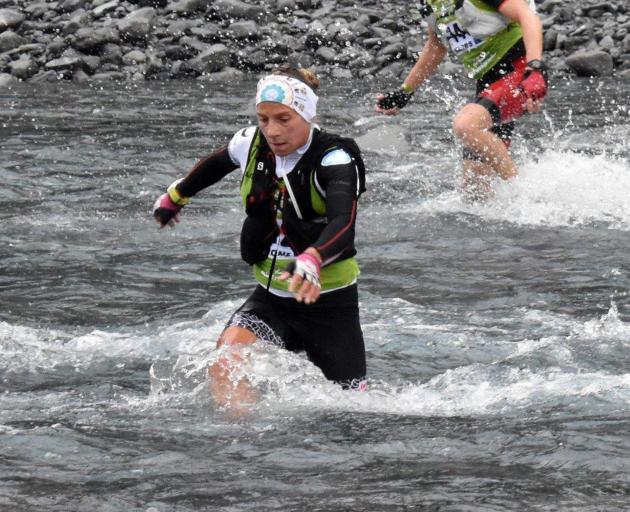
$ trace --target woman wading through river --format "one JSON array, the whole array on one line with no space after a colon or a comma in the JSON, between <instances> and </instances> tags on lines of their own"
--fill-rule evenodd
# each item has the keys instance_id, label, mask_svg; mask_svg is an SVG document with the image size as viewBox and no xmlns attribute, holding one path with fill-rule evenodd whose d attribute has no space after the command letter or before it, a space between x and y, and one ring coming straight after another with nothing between
<instances>
[{"instance_id":1,"label":"woman wading through river","mask_svg":"<svg viewBox=\"0 0 630 512\"><path fill-rule=\"evenodd\" d=\"M337 382L344 388L364 388L366 365L364 343L359 319L357 279L359 273L354 242L358 198L365 189L365 171L359 149L353 140L322 131L314 122L318 98L315 93L320 81L310 71L283 66L258 82L256 100L258 126L239 130L228 144L198 162L186 177L173 183L155 203L154 216L161 227L179 222L180 209L196 194L239 167L242 174L240 193L246 216L241 233L241 254L244 261L253 266L257 286L245 303L232 315L217 342L217 348L228 345L235 349L221 356L209 369L210 391L218 404L243 403L255 399L256 392L246 379L231 380L231 371L241 360L237 348L259 342L273 343L292 351L305 351L308 357L329 380Z\"/></svg>"},{"instance_id":2,"label":"woman wading through river","mask_svg":"<svg viewBox=\"0 0 630 512\"><path fill-rule=\"evenodd\" d=\"M456 114L453 123L454 134L463 144L464 173L463 178L464 192L470 199L485 198L491 193L490 180L497 176L507 180L518 174L508 150L514 126L514 120L528 112L537 112L547 91L547 73L542 58L543 42L541 21L531 6L524 0L421 0L421 11L428 21L428 38L414 66L398 89L377 97L376 110L387 115L397 114L409 101L417 88L434 73L450 48L463 64L469 76L476 80L476 97Z\"/></svg>"}]
</instances>

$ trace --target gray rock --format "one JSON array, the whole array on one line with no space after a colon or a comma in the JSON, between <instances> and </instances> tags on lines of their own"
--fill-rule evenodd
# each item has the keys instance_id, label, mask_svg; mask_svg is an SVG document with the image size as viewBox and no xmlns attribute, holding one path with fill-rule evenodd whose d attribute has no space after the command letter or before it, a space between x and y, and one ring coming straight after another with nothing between
<instances>
[{"instance_id":1,"label":"gray rock","mask_svg":"<svg viewBox=\"0 0 630 512\"><path fill-rule=\"evenodd\" d=\"M33 57L38 57L42 55L46 52L46 47L44 44L36 43L31 43L22 45L4 55L10 55L15 53L17 55L27 55Z\"/></svg>"},{"instance_id":2,"label":"gray rock","mask_svg":"<svg viewBox=\"0 0 630 512\"><path fill-rule=\"evenodd\" d=\"M112 71L108 72L104 72L95 74L91 77L91 81L123 81L126 79L126 75L124 73L117 71Z\"/></svg>"},{"instance_id":3,"label":"gray rock","mask_svg":"<svg viewBox=\"0 0 630 512\"><path fill-rule=\"evenodd\" d=\"M156 12L153 7L145 7L132 12L117 23L117 27L122 37L129 40L134 41L140 40L146 38L152 30L154 19L155 21Z\"/></svg>"},{"instance_id":4,"label":"gray rock","mask_svg":"<svg viewBox=\"0 0 630 512\"><path fill-rule=\"evenodd\" d=\"M558 32L555 29L551 28L544 32L544 50L549 51L555 48L556 42L558 36Z\"/></svg>"},{"instance_id":5,"label":"gray rock","mask_svg":"<svg viewBox=\"0 0 630 512\"><path fill-rule=\"evenodd\" d=\"M88 1L86 0L63 0L59 6L59 10L64 13L70 13L80 9L86 8Z\"/></svg>"},{"instance_id":6,"label":"gray rock","mask_svg":"<svg viewBox=\"0 0 630 512\"><path fill-rule=\"evenodd\" d=\"M409 135L404 128L397 124L392 123L388 123L368 130L365 134L358 136L356 139L357 144L365 151L390 154L401 154L410 150Z\"/></svg>"},{"instance_id":7,"label":"gray rock","mask_svg":"<svg viewBox=\"0 0 630 512\"><path fill-rule=\"evenodd\" d=\"M238 40L248 39L251 40L258 40L260 37L260 31L258 25L254 21L250 20L245 20L232 23L227 30L227 34L228 36Z\"/></svg>"},{"instance_id":8,"label":"gray rock","mask_svg":"<svg viewBox=\"0 0 630 512\"><path fill-rule=\"evenodd\" d=\"M0 53L8 51L17 48L22 45L26 42L26 40L11 30L7 30L4 32L0 33Z\"/></svg>"},{"instance_id":9,"label":"gray rock","mask_svg":"<svg viewBox=\"0 0 630 512\"><path fill-rule=\"evenodd\" d=\"M64 26L63 33L67 35L75 33L82 28L87 26L91 20L91 16L84 10L80 9L71 15L70 19L66 23Z\"/></svg>"},{"instance_id":10,"label":"gray rock","mask_svg":"<svg viewBox=\"0 0 630 512\"><path fill-rule=\"evenodd\" d=\"M326 63L330 63L334 62L337 56L337 52L333 49L329 47L325 47L321 46L316 52L316 56Z\"/></svg>"},{"instance_id":11,"label":"gray rock","mask_svg":"<svg viewBox=\"0 0 630 512\"><path fill-rule=\"evenodd\" d=\"M93 17L99 18L105 15L114 11L119 5L119 0L112 0L100 4L95 7L92 11ZM96 5L96 2L93 3Z\"/></svg>"},{"instance_id":12,"label":"gray rock","mask_svg":"<svg viewBox=\"0 0 630 512\"><path fill-rule=\"evenodd\" d=\"M212 45L196 57L188 61L187 64L188 68L199 74L212 73L220 70L230 63L230 51L225 45L221 44Z\"/></svg>"},{"instance_id":13,"label":"gray rock","mask_svg":"<svg viewBox=\"0 0 630 512\"><path fill-rule=\"evenodd\" d=\"M100 68L101 64L101 58L97 56L89 55L82 55L81 57L83 64L82 69L92 74L93 74Z\"/></svg>"},{"instance_id":14,"label":"gray rock","mask_svg":"<svg viewBox=\"0 0 630 512\"><path fill-rule=\"evenodd\" d=\"M218 0L213 4L212 8L217 15L224 18L237 18L255 20L267 17L264 8L258 5L254 5L238 0Z\"/></svg>"},{"instance_id":15,"label":"gray rock","mask_svg":"<svg viewBox=\"0 0 630 512\"><path fill-rule=\"evenodd\" d=\"M55 71L72 70L78 69L83 67L83 63L82 59L78 56L66 56L68 57L63 57L47 62L44 69Z\"/></svg>"},{"instance_id":16,"label":"gray rock","mask_svg":"<svg viewBox=\"0 0 630 512\"><path fill-rule=\"evenodd\" d=\"M12 75L22 80L26 80L32 76L37 72L38 68L36 62L27 56L22 56L17 60L13 61L9 63L9 67Z\"/></svg>"},{"instance_id":17,"label":"gray rock","mask_svg":"<svg viewBox=\"0 0 630 512\"><path fill-rule=\"evenodd\" d=\"M373 57L371 53L364 49L360 47L356 46L357 47L351 47L345 48L342 52L343 57L344 55L344 60L346 60L348 66L353 69L357 69L361 68L368 67L373 63ZM347 61L345 58L346 54L348 57Z\"/></svg>"},{"instance_id":18,"label":"gray rock","mask_svg":"<svg viewBox=\"0 0 630 512\"><path fill-rule=\"evenodd\" d=\"M193 37L182 37L179 42L181 46L194 49L197 53L201 53L208 50L212 46L208 44L203 42L202 42L197 39Z\"/></svg>"},{"instance_id":19,"label":"gray rock","mask_svg":"<svg viewBox=\"0 0 630 512\"><path fill-rule=\"evenodd\" d=\"M350 30L354 33L356 37L368 37L371 33L369 26L369 20L367 21L356 21L350 25Z\"/></svg>"},{"instance_id":20,"label":"gray rock","mask_svg":"<svg viewBox=\"0 0 630 512\"><path fill-rule=\"evenodd\" d=\"M57 82L60 78L59 74L56 71L49 70L45 71L41 71L33 76L29 81L33 83L53 82Z\"/></svg>"},{"instance_id":21,"label":"gray rock","mask_svg":"<svg viewBox=\"0 0 630 512\"><path fill-rule=\"evenodd\" d=\"M179 0L168 5L166 11L181 14L195 13L205 8L208 4L208 0Z\"/></svg>"},{"instance_id":22,"label":"gray rock","mask_svg":"<svg viewBox=\"0 0 630 512\"><path fill-rule=\"evenodd\" d=\"M403 63L399 61L397 61L384 67L378 71L377 75L382 76L393 77L400 78L401 74L405 71L405 67Z\"/></svg>"},{"instance_id":23,"label":"gray rock","mask_svg":"<svg viewBox=\"0 0 630 512\"><path fill-rule=\"evenodd\" d=\"M406 56L407 50L406 46L402 42L390 44L384 47L378 52L377 56L386 55L391 56L397 60L402 58Z\"/></svg>"},{"instance_id":24,"label":"gray rock","mask_svg":"<svg viewBox=\"0 0 630 512\"><path fill-rule=\"evenodd\" d=\"M86 73L81 69L78 69L72 73L72 81L74 82L81 83L88 82L90 79L89 75Z\"/></svg>"},{"instance_id":25,"label":"gray rock","mask_svg":"<svg viewBox=\"0 0 630 512\"><path fill-rule=\"evenodd\" d=\"M242 81L245 77L245 73L242 71L235 68L229 67L225 67L220 71L212 73L208 73L201 76L198 79L205 82L216 83L232 83Z\"/></svg>"},{"instance_id":26,"label":"gray rock","mask_svg":"<svg viewBox=\"0 0 630 512\"><path fill-rule=\"evenodd\" d=\"M33 3L25 7L24 10L29 19L36 19L43 18L49 11L49 5L44 2L40 2L36 3Z\"/></svg>"},{"instance_id":27,"label":"gray rock","mask_svg":"<svg viewBox=\"0 0 630 512\"><path fill-rule=\"evenodd\" d=\"M103 46L100 53L100 58L103 63L108 64L112 64L117 65L122 62L122 50L119 45L112 43L108 43Z\"/></svg>"},{"instance_id":28,"label":"gray rock","mask_svg":"<svg viewBox=\"0 0 630 512\"><path fill-rule=\"evenodd\" d=\"M287 61L290 64L296 67L310 68L314 64L314 60L310 54L306 53L301 53L295 52L288 56Z\"/></svg>"},{"instance_id":29,"label":"gray rock","mask_svg":"<svg viewBox=\"0 0 630 512\"><path fill-rule=\"evenodd\" d=\"M579 76L600 76L613 74L613 61L611 56L607 53L603 51L579 51L570 55L566 60L566 65Z\"/></svg>"},{"instance_id":30,"label":"gray rock","mask_svg":"<svg viewBox=\"0 0 630 512\"><path fill-rule=\"evenodd\" d=\"M13 9L0 9L0 32L9 29L18 28L22 23L25 19L25 15L21 12Z\"/></svg>"},{"instance_id":31,"label":"gray rock","mask_svg":"<svg viewBox=\"0 0 630 512\"><path fill-rule=\"evenodd\" d=\"M188 20L182 19L177 19L168 25L165 32L169 35L178 38L190 32L190 29L194 27Z\"/></svg>"},{"instance_id":32,"label":"gray rock","mask_svg":"<svg viewBox=\"0 0 630 512\"><path fill-rule=\"evenodd\" d=\"M261 49L257 50L249 47L235 53L232 57L233 64L238 68L259 69L263 68L267 61L267 52Z\"/></svg>"},{"instance_id":33,"label":"gray rock","mask_svg":"<svg viewBox=\"0 0 630 512\"><path fill-rule=\"evenodd\" d=\"M277 0L276 5L276 12L280 13L284 13L288 14L291 13L297 9L297 2L294 0Z\"/></svg>"},{"instance_id":34,"label":"gray rock","mask_svg":"<svg viewBox=\"0 0 630 512\"><path fill-rule=\"evenodd\" d=\"M179 44L177 45L169 45L164 48L164 53L166 58L172 61L181 61L188 60L194 57L196 53L193 49L189 46Z\"/></svg>"},{"instance_id":35,"label":"gray rock","mask_svg":"<svg viewBox=\"0 0 630 512\"><path fill-rule=\"evenodd\" d=\"M599 41L599 46L604 49L606 50L610 50L614 48L615 47L615 43L613 39L610 35L607 35Z\"/></svg>"},{"instance_id":36,"label":"gray rock","mask_svg":"<svg viewBox=\"0 0 630 512\"><path fill-rule=\"evenodd\" d=\"M120 40L120 36L117 30L111 27L103 27L94 29L86 27L78 30L74 36L73 47L85 53L91 53L99 50L108 43L118 43Z\"/></svg>"},{"instance_id":37,"label":"gray rock","mask_svg":"<svg viewBox=\"0 0 630 512\"><path fill-rule=\"evenodd\" d=\"M146 62L147 56L142 51L138 50L133 50L122 56L122 62L127 65L140 64Z\"/></svg>"},{"instance_id":38,"label":"gray rock","mask_svg":"<svg viewBox=\"0 0 630 512\"><path fill-rule=\"evenodd\" d=\"M0 73L0 88L5 88L9 87L17 82L16 78L13 75L5 73Z\"/></svg>"},{"instance_id":39,"label":"gray rock","mask_svg":"<svg viewBox=\"0 0 630 512\"><path fill-rule=\"evenodd\" d=\"M375 27L371 27L372 33L378 38L383 39L387 39L387 38L392 36L393 32L392 31L385 28Z\"/></svg>"},{"instance_id":40,"label":"gray rock","mask_svg":"<svg viewBox=\"0 0 630 512\"><path fill-rule=\"evenodd\" d=\"M145 76L150 77L155 77L165 73L164 64L159 56L153 52L146 52L145 71Z\"/></svg>"},{"instance_id":41,"label":"gray rock","mask_svg":"<svg viewBox=\"0 0 630 512\"><path fill-rule=\"evenodd\" d=\"M190 33L195 37L202 41L207 42L219 42L223 39L220 27L217 25L212 23L208 23L201 27L195 27L191 28Z\"/></svg>"},{"instance_id":42,"label":"gray rock","mask_svg":"<svg viewBox=\"0 0 630 512\"><path fill-rule=\"evenodd\" d=\"M338 80L347 80L352 79L353 76L352 71L344 67L334 67L331 71L330 75L333 79Z\"/></svg>"}]
</instances>

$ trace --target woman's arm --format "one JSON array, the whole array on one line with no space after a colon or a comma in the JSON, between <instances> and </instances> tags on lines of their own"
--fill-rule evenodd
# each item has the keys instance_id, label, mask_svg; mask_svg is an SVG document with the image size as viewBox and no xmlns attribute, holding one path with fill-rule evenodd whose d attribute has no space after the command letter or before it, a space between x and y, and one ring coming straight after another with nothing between
<instances>
[{"instance_id":1,"label":"woman's arm","mask_svg":"<svg viewBox=\"0 0 630 512\"><path fill-rule=\"evenodd\" d=\"M322 166L317 170L316 178L319 185L325 192L326 202L326 215L329 222L312 246L316 250L324 264L328 263L354 243L358 190L358 171L354 160L347 155L348 162L336 165Z\"/></svg>"},{"instance_id":2,"label":"woman's arm","mask_svg":"<svg viewBox=\"0 0 630 512\"><path fill-rule=\"evenodd\" d=\"M443 60L447 53L447 48L441 42L433 29L429 26L428 33L428 38L421 52L415 65L408 74L403 83L403 89L410 93L416 90L424 81L435 73L439 65Z\"/></svg>"},{"instance_id":3,"label":"woman's arm","mask_svg":"<svg viewBox=\"0 0 630 512\"><path fill-rule=\"evenodd\" d=\"M447 48L442 44L432 28L429 26L428 35L428 39L421 52L415 65L408 74L403 83L398 89L377 96L376 111L387 115L396 115L410 100L416 89L428 78L434 74L447 52Z\"/></svg>"},{"instance_id":4,"label":"woman's arm","mask_svg":"<svg viewBox=\"0 0 630 512\"><path fill-rule=\"evenodd\" d=\"M176 187L178 193L182 196L188 198L193 196L203 189L219 181L236 168L238 165L233 162L228 150L227 145L217 150L199 161L191 170L186 177L179 182Z\"/></svg>"},{"instance_id":5,"label":"woman's arm","mask_svg":"<svg viewBox=\"0 0 630 512\"><path fill-rule=\"evenodd\" d=\"M156 201L153 208L153 215L157 223L162 227L169 226L173 227L179 220L179 212L197 192L217 182L237 167L231 157L227 147L223 147L198 162L186 177L173 183L168 187L167 192L161 195Z\"/></svg>"},{"instance_id":6,"label":"woman's arm","mask_svg":"<svg viewBox=\"0 0 630 512\"><path fill-rule=\"evenodd\" d=\"M357 166L349 154L342 150L337 150L339 162L332 165L322 165L317 169L315 177L317 186L325 192L327 224L317 240L301 254L296 257L295 269L292 273L286 272L280 277L281 281L289 279L289 290L294 292L296 300L308 304L316 302L320 295L321 290L319 282L320 269L322 265L333 262L337 256L352 245L354 241L359 179Z\"/></svg>"},{"instance_id":7,"label":"woman's arm","mask_svg":"<svg viewBox=\"0 0 630 512\"><path fill-rule=\"evenodd\" d=\"M529 6L524 0L503 0L498 7L499 12L511 20L518 23L521 27L523 34L523 40L526 50L526 61L541 60L543 49L543 43L542 24L539 17Z\"/></svg>"}]
</instances>

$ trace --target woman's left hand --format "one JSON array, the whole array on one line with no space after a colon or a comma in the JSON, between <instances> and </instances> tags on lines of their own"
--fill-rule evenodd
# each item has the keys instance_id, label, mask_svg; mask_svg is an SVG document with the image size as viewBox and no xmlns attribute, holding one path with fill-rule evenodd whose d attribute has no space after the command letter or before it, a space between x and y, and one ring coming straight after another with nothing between
<instances>
[{"instance_id":1,"label":"woman's left hand","mask_svg":"<svg viewBox=\"0 0 630 512\"><path fill-rule=\"evenodd\" d=\"M321 264L319 257L311 253L317 251L307 249L307 250L296 257L296 258L279 277L279 281L284 281L290 278L289 285L289 291L293 292L297 301L307 304L313 303L317 301L321 292L321 286L319 277Z\"/></svg>"}]
</instances>

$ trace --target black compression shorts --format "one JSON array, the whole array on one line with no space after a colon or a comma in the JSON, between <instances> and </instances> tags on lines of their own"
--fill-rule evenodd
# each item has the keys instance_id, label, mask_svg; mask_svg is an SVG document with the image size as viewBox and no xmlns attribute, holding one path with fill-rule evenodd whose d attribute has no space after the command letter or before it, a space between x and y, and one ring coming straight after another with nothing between
<instances>
[{"instance_id":1,"label":"black compression shorts","mask_svg":"<svg viewBox=\"0 0 630 512\"><path fill-rule=\"evenodd\" d=\"M353 388L360 387L366 376L366 357L363 336L359 319L357 284L339 290L322 294L316 303L307 305L292 298L280 297L266 291L262 286L258 286L242 306L235 312L227 323L227 327L236 326L247 328L253 332L260 338L277 344L288 350L296 352L305 351L310 361L320 368L327 379L340 383L345 388Z\"/></svg>"}]
</instances>

